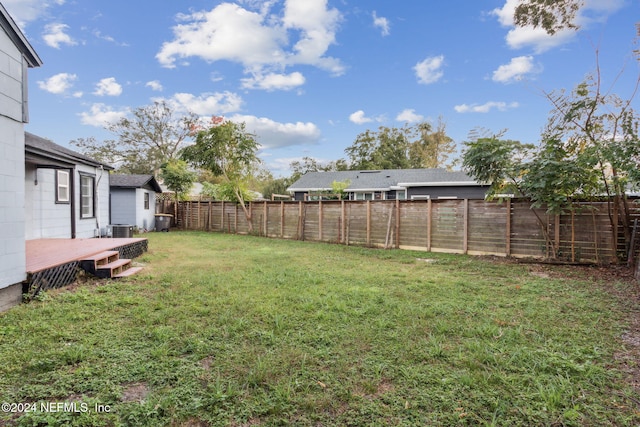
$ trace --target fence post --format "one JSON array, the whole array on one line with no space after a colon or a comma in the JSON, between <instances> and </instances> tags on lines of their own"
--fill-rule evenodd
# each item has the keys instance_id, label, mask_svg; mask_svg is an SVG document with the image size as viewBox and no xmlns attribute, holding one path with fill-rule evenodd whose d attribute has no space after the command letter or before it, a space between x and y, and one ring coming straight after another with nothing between
<instances>
[{"instance_id":1,"label":"fence post","mask_svg":"<svg viewBox=\"0 0 640 427\"><path fill-rule=\"evenodd\" d=\"M265 237L269 234L267 233L268 229L268 208L267 201L265 201L264 204L264 214L263 221L264 235Z\"/></svg>"},{"instance_id":2,"label":"fence post","mask_svg":"<svg viewBox=\"0 0 640 427\"><path fill-rule=\"evenodd\" d=\"M463 202L463 234L464 232L463 241L463 253L466 254L468 253L469 228L469 199L465 198Z\"/></svg>"},{"instance_id":3,"label":"fence post","mask_svg":"<svg viewBox=\"0 0 640 427\"><path fill-rule=\"evenodd\" d=\"M301 239L302 221L302 214L303 208L302 201L299 201L298 206L298 219L297 236L297 240L303 240Z\"/></svg>"},{"instance_id":4,"label":"fence post","mask_svg":"<svg viewBox=\"0 0 640 427\"><path fill-rule=\"evenodd\" d=\"M370 247L371 231L371 204L370 200L367 200L366 203L366 245Z\"/></svg>"},{"instance_id":5,"label":"fence post","mask_svg":"<svg viewBox=\"0 0 640 427\"><path fill-rule=\"evenodd\" d=\"M225 214L225 203L223 200L221 203L221 231L224 232L225 230L224 218Z\"/></svg>"},{"instance_id":6,"label":"fence post","mask_svg":"<svg viewBox=\"0 0 640 427\"><path fill-rule=\"evenodd\" d=\"M281 223L280 230L281 238L284 238L285 222L285 216L284 201L281 201L280 204L281 204L280 211Z\"/></svg>"},{"instance_id":7,"label":"fence post","mask_svg":"<svg viewBox=\"0 0 640 427\"><path fill-rule=\"evenodd\" d=\"M238 205L236 202L234 205L234 234L238 234Z\"/></svg>"},{"instance_id":8,"label":"fence post","mask_svg":"<svg viewBox=\"0 0 640 427\"><path fill-rule=\"evenodd\" d=\"M318 211L319 209L318 216L318 240L322 242L323 234L323 204L321 198L318 203Z\"/></svg>"},{"instance_id":9,"label":"fence post","mask_svg":"<svg viewBox=\"0 0 640 427\"><path fill-rule=\"evenodd\" d=\"M507 217L506 218L506 230L505 234L506 244L505 252L507 257L511 256L511 223L512 219L511 210L511 198L508 198L506 208L507 212L506 213Z\"/></svg>"},{"instance_id":10,"label":"fence post","mask_svg":"<svg viewBox=\"0 0 640 427\"><path fill-rule=\"evenodd\" d=\"M427 251L429 252L431 251L432 239L432 200L428 198L427 203Z\"/></svg>"},{"instance_id":11,"label":"fence post","mask_svg":"<svg viewBox=\"0 0 640 427\"><path fill-rule=\"evenodd\" d=\"M346 235L346 216L345 201L341 199L341 230L340 243L345 243Z\"/></svg>"},{"instance_id":12,"label":"fence post","mask_svg":"<svg viewBox=\"0 0 640 427\"><path fill-rule=\"evenodd\" d=\"M400 217L400 200L396 198L395 203L395 212L396 210L395 227L396 240L395 245L396 249L399 249L400 245L400 228L401 224Z\"/></svg>"},{"instance_id":13,"label":"fence post","mask_svg":"<svg viewBox=\"0 0 640 427\"><path fill-rule=\"evenodd\" d=\"M560 241L561 243L560 234L560 215L556 213L555 218L554 230L555 236L555 252L553 255L554 260L558 255L560 252Z\"/></svg>"}]
</instances>

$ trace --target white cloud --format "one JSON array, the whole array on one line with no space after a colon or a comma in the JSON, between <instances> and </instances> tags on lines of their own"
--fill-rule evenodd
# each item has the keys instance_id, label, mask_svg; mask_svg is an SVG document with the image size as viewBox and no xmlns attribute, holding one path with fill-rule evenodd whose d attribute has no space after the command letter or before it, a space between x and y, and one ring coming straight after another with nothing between
<instances>
[{"instance_id":1,"label":"white cloud","mask_svg":"<svg viewBox=\"0 0 640 427\"><path fill-rule=\"evenodd\" d=\"M250 78L242 79L242 87L246 89L259 89L268 91L281 90L290 90L303 85L305 82L304 76L298 72L294 72L290 74L282 74L270 73L266 75L257 74Z\"/></svg>"},{"instance_id":2,"label":"white cloud","mask_svg":"<svg viewBox=\"0 0 640 427\"><path fill-rule=\"evenodd\" d=\"M380 28L382 36L386 36L390 34L390 25L388 19L384 17L378 17L375 11L373 13L373 21L374 27L376 27Z\"/></svg>"},{"instance_id":3,"label":"white cloud","mask_svg":"<svg viewBox=\"0 0 640 427\"><path fill-rule=\"evenodd\" d=\"M92 94L99 96L119 96L122 92L122 86L115 81L117 80L113 77L105 78L99 81L96 85L96 89Z\"/></svg>"},{"instance_id":4,"label":"white cloud","mask_svg":"<svg viewBox=\"0 0 640 427\"><path fill-rule=\"evenodd\" d=\"M491 101L481 105L475 104L469 105L465 104L457 105L454 108L456 112L461 113L489 113L492 109L496 109L500 111L506 111L509 109L513 109L518 107L519 105L516 101L508 104L504 102L499 102Z\"/></svg>"},{"instance_id":5,"label":"white cloud","mask_svg":"<svg viewBox=\"0 0 640 427\"><path fill-rule=\"evenodd\" d=\"M189 111L202 116L220 115L240 111L243 101L239 95L228 91L217 93L205 93L198 96L188 93L175 93L172 98L165 100L177 111L185 112Z\"/></svg>"},{"instance_id":6,"label":"white cloud","mask_svg":"<svg viewBox=\"0 0 640 427\"><path fill-rule=\"evenodd\" d=\"M37 83L40 89L41 89L54 94L63 94L69 89L73 86L73 82L78 78L76 74L63 73L59 73L43 81L38 81Z\"/></svg>"},{"instance_id":7,"label":"white cloud","mask_svg":"<svg viewBox=\"0 0 640 427\"><path fill-rule=\"evenodd\" d=\"M149 87L154 91L162 91L163 89L163 87L159 80L152 80L154 81L150 81L145 84L145 87Z\"/></svg>"},{"instance_id":8,"label":"white cloud","mask_svg":"<svg viewBox=\"0 0 640 427\"><path fill-rule=\"evenodd\" d=\"M328 48L336 42L335 35L341 16L336 9L328 9L326 0L286 0L281 17L271 12L274 2L261 3L259 11L251 11L236 4L222 3L211 10L179 15L180 23L173 27L174 37L172 41L164 42L156 57L160 64L169 68L176 67L176 60L196 57L208 62L224 60L243 64L246 73L253 75L281 74L286 67L297 65L310 65L324 69L339 75L345 70L339 60L326 56ZM245 2L250 6L258 6L250 2Z\"/></svg>"},{"instance_id":9,"label":"white cloud","mask_svg":"<svg viewBox=\"0 0 640 427\"><path fill-rule=\"evenodd\" d=\"M409 123L413 123L420 122L424 120L424 116L421 115L416 113L414 109L405 109L397 115L396 120L397 121Z\"/></svg>"},{"instance_id":10,"label":"white cloud","mask_svg":"<svg viewBox=\"0 0 640 427\"><path fill-rule=\"evenodd\" d=\"M101 103L97 103L92 105L89 112L83 112L79 114L82 123L88 125L98 127L104 127L110 123L114 123L125 117L129 111L125 110L113 110L112 108Z\"/></svg>"},{"instance_id":11,"label":"white cloud","mask_svg":"<svg viewBox=\"0 0 640 427\"><path fill-rule=\"evenodd\" d=\"M444 55L429 57L418 63L416 65L413 69L414 69L419 83L424 84L429 84L434 83L440 79L443 75L442 67L444 62Z\"/></svg>"},{"instance_id":12,"label":"white cloud","mask_svg":"<svg viewBox=\"0 0 640 427\"><path fill-rule=\"evenodd\" d=\"M501 25L505 27L512 27L505 38L509 47L513 49L518 49L531 46L537 54L565 44L576 37L576 32L570 29L559 31L553 36L548 35L543 29L530 27L515 27L514 22L514 16L515 8L521 0L506 0L502 8L497 8L491 11L492 15L496 16ZM624 0L586 0L583 7L577 12L575 23L582 28L587 27L592 23L601 21L624 6Z\"/></svg>"},{"instance_id":13,"label":"white cloud","mask_svg":"<svg viewBox=\"0 0 640 427\"><path fill-rule=\"evenodd\" d=\"M22 29L30 22L34 21L44 15L48 9L55 5L62 5L66 2L63 0L3 0L2 3L15 21Z\"/></svg>"},{"instance_id":14,"label":"white cloud","mask_svg":"<svg viewBox=\"0 0 640 427\"><path fill-rule=\"evenodd\" d=\"M362 110L358 110L350 115L349 118L350 121L356 124L363 124L368 123L373 121L373 119L371 118L366 117L365 112Z\"/></svg>"},{"instance_id":15,"label":"white cloud","mask_svg":"<svg viewBox=\"0 0 640 427\"><path fill-rule=\"evenodd\" d=\"M228 118L235 122L244 122L248 131L256 134L258 143L260 144L262 149L278 148L290 146L314 144L318 142L321 134L318 128L315 124L310 122L280 123L267 118L247 115L235 115Z\"/></svg>"},{"instance_id":16,"label":"white cloud","mask_svg":"<svg viewBox=\"0 0 640 427\"><path fill-rule=\"evenodd\" d=\"M53 23L45 25L45 32L43 35L43 39L47 45L54 48L59 49L61 44L71 45L75 45L78 43L70 36L64 32L70 27L68 25L60 23Z\"/></svg>"},{"instance_id":17,"label":"white cloud","mask_svg":"<svg viewBox=\"0 0 640 427\"><path fill-rule=\"evenodd\" d=\"M521 56L519 57L512 58L509 64L499 66L497 70L494 71L492 79L494 81L504 83L509 83L520 80L527 74L538 72L535 68L532 56Z\"/></svg>"}]
</instances>

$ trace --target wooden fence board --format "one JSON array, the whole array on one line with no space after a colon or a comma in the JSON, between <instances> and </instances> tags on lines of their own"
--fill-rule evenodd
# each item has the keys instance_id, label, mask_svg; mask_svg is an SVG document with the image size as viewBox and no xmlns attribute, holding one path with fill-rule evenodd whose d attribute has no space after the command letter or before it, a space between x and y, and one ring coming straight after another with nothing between
<instances>
[{"instance_id":1,"label":"wooden fence board","mask_svg":"<svg viewBox=\"0 0 640 427\"><path fill-rule=\"evenodd\" d=\"M612 226L606 202L582 204L574 215L548 215L543 208L533 209L528 201L516 200L500 203L481 200L421 200L417 201L326 201L319 202L263 201L249 204L254 234L272 237L382 247L396 247L446 252L541 258L552 257L554 246L559 259L572 262L611 263L624 249L616 245L616 228ZM156 208L159 213L178 213L175 224L184 229L248 234L249 227L243 211L236 203L205 200L178 202L177 208L173 200L159 199ZM635 218L640 218L640 203L632 200L629 205Z\"/></svg>"}]
</instances>

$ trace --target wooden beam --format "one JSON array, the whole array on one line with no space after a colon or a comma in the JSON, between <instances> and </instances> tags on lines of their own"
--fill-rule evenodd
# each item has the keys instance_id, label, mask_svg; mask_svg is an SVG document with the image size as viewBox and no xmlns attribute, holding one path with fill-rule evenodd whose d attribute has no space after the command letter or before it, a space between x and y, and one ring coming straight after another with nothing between
<instances>
[{"instance_id":1,"label":"wooden beam","mask_svg":"<svg viewBox=\"0 0 640 427\"><path fill-rule=\"evenodd\" d=\"M464 199L463 204L463 253L466 254L468 253L469 227L469 199Z\"/></svg>"},{"instance_id":2,"label":"wooden beam","mask_svg":"<svg viewBox=\"0 0 640 427\"><path fill-rule=\"evenodd\" d=\"M318 203L318 240L322 242L323 236L323 204L321 198Z\"/></svg>"},{"instance_id":3,"label":"wooden beam","mask_svg":"<svg viewBox=\"0 0 640 427\"><path fill-rule=\"evenodd\" d=\"M505 232L506 246L505 253L506 251L506 256L511 256L511 226L512 222L511 207L511 198L507 199L506 212L506 228Z\"/></svg>"},{"instance_id":4,"label":"wooden beam","mask_svg":"<svg viewBox=\"0 0 640 427\"><path fill-rule=\"evenodd\" d=\"M427 203L427 250L429 253L432 249L432 200L428 198Z\"/></svg>"},{"instance_id":5,"label":"wooden beam","mask_svg":"<svg viewBox=\"0 0 640 427\"><path fill-rule=\"evenodd\" d=\"M371 239L371 204L370 200L367 200L366 203L366 245L370 247Z\"/></svg>"},{"instance_id":6,"label":"wooden beam","mask_svg":"<svg viewBox=\"0 0 640 427\"><path fill-rule=\"evenodd\" d=\"M395 212L396 216L395 221L395 234L396 236L395 241L395 245L396 249L399 249L400 245L400 228L401 224L400 217L400 202L397 198L395 201Z\"/></svg>"}]
</instances>

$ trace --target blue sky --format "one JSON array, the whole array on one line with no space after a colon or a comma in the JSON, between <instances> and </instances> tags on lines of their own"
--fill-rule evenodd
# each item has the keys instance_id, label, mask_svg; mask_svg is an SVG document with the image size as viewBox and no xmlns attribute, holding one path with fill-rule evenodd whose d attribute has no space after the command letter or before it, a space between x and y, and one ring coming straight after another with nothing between
<instances>
[{"instance_id":1,"label":"blue sky","mask_svg":"<svg viewBox=\"0 0 640 427\"><path fill-rule=\"evenodd\" d=\"M604 87L628 99L638 76L638 62L632 56L640 7L639 0L588 0L578 19L580 32L562 32L551 38L540 30L513 28L511 15L517 0L452 0L435 2L408 0L240 0L233 2L205 0L162 1L82 0L2 0L45 64L29 72L30 121L26 130L64 145L76 138L114 139L103 124L126 116L131 110L164 99L178 111L190 110L202 116L220 115L245 123L261 143L260 157L275 175L287 176L289 163L306 155L324 162L346 157L344 151L364 131L444 118L448 133L461 149L470 131L480 127L496 132L508 128L505 138L536 144L551 108L542 93L560 89L570 90L595 70L598 49Z\"/></svg>"}]
</instances>

